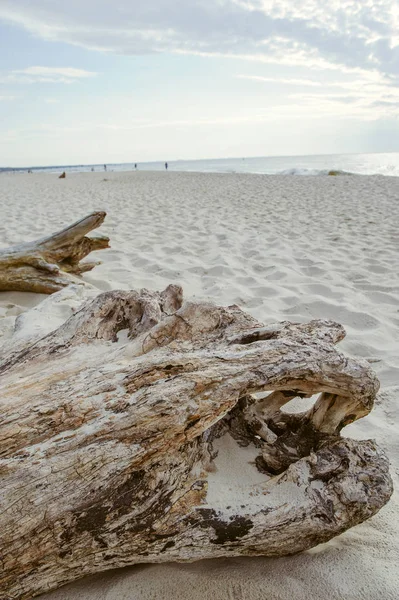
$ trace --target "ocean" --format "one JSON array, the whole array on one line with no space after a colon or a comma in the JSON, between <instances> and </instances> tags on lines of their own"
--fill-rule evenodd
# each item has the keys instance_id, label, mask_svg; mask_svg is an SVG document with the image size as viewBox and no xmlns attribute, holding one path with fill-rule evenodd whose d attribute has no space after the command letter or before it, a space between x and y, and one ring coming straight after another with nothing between
<instances>
[{"instance_id":1,"label":"ocean","mask_svg":"<svg viewBox=\"0 0 399 600\"><path fill-rule=\"evenodd\" d=\"M333 171L336 175L345 174L399 176L399 153L376 153L372 154L341 154L297 156L259 157L226 158L214 159L168 161L168 170L173 171L216 173L250 173L263 174L306 175L311 176L326 175ZM29 170L44 172L79 172L104 171L104 164L37 166L20 169L0 169L0 172L4 170L25 171ZM155 162L137 162L137 170L165 170L165 161ZM135 163L116 163L107 165L107 171L130 171L135 170Z\"/></svg>"}]
</instances>

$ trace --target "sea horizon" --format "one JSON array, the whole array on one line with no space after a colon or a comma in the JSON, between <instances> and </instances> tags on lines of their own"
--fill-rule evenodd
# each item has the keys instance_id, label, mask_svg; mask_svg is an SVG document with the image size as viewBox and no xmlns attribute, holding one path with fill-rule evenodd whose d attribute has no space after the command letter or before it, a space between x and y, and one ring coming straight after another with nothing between
<instances>
[{"instance_id":1,"label":"sea horizon","mask_svg":"<svg viewBox=\"0 0 399 600\"><path fill-rule=\"evenodd\" d=\"M190 172L239 173L294 175L326 175L332 172L338 175L350 174L399 176L399 152L374 152L376 153L314 154L247 157L228 157L197 159L188 159L128 162L44 165L35 165L20 167L0 167L0 172L64 172L133 171L137 170L156 171L165 170L178 171Z\"/></svg>"}]
</instances>

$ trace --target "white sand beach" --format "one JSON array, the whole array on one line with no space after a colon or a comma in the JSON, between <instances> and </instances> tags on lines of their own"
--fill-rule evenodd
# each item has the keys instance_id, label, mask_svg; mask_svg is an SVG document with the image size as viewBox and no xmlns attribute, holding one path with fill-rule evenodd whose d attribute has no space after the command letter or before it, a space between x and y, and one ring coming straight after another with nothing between
<instances>
[{"instance_id":1,"label":"white sand beach","mask_svg":"<svg viewBox=\"0 0 399 600\"><path fill-rule=\"evenodd\" d=\"M348 355L370 361L382 384L373 413L343 430L343 435L361 439L373 438L389 455L395 490L390 502L376 516L326 544L296 556L277 559L259 558L221 559L188 564L140 565L87 578L40 597L44 600L393 600L399 597L399 433L399 178L379 176L294 176L157 172L109 172L105 173L69 173L63 181L55 174L4 173L0 175L0 247L31 240L52 233L94 210L105 210L108 215L100 231L111 238L111 249L95 253L102 264L83 277L99 290L147 288L160 291L170 283L182 284L186 298L206 299L225 306L235 303L264 323L286 320L302 322L315 318L334 319L344 326L348 336L339 345ZM9 338L16 316L42 301L43 295L0 291L0 337ZM65 306L65 319L72 310Z\"/></svg>"}]
</instances>

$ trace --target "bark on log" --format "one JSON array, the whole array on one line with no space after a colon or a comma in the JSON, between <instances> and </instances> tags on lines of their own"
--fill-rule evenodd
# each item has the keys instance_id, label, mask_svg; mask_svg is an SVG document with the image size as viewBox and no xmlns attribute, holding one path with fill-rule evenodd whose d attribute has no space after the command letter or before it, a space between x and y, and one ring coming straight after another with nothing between
<instances>
[{"instance_id":1,"label":"bark on log","mask_svg":"<svg viewBox=\"0 0 399 600\"><path fill-rule=\"evenodd\" d=\"M94 268L99 262L79 262L92 251L109 247L109 237L98 235L93 238L86 237L87 233L101 225L106 215L105 211L91 214L59 232L39 240L0 250L0 291L26 291L47 294L53 293L77 280L72 275L79 275Z\"/></svg>"},{"instance_id":2,"label":"bark on log","mask_svg":"<svg viewBox=\"0 0 399 600\"><path fill-rule=\"evenodd\" d=\"M0 599L27 599L90 573L142 562L183 561L225 556L252 555L278 556L300 552L329 539L375 514L388 500L392 491L387 459L373 441L354 441L340 437L341 427L370 412L379 383L368 367L338 353L333 345L345 336L343 328L334 322L317 320L304 324L282 323L266 328L235 306L224 308L205 303L182 303L182 290L171 285L163 292L111 291L89 301L57 329L44 335L37 331L24 342L19 326L16 344L8 340L0 352L0 469L1 485L0 538ZM314 407L301 415L289 415L279 409L293 397L311 395L322 392ZM63 291L45 301L54 303Z\"/></svg>"}]
</instances>

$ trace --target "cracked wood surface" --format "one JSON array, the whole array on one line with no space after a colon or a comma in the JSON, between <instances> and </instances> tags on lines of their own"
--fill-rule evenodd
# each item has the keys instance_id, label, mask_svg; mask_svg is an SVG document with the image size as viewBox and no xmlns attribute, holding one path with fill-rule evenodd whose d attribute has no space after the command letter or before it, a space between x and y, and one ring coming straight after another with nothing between
<instances>
[{"instance_id":1,"label":"cracked wood surface","mask_svg":"<svg viewBox=\"0 0 399 600\"><path fill-rule=\"evenodd\" d=\"M386 456L372 441L354 441L340 437L340 428L371 411L379 383L369 367L339 353L333 345L345 336L343 328L334 322L318 320L303 324L285 322L265 327L235 306L223 308L206 303L183 303L181 288L172 285L162 292L109 291L84 304L63 324L50 333L23 336L25 323L28 332L29 312L20 318L17 339L6 342L0 352L0 473L1 480L0 525L0 599L30 598L87 574L140 562L182 561L224 556L253 555L279 556L299 552L327 540L373 515L389 500L392 489ZM254 469L265 477L252 485L238 507L213 503L218 484L211 474L218 469L217 443L228 435L243 449L251 447L256 454ZM320 391L320 397L309 411L294 416L279 410L295 396L310 396ZM54 303L62 291L45 301Z\"/></svg>"},{"instance_id":2,"label":"cracked wood surface","mask_svg":"<svg viewBox=\"0 0 399 600\"><path fill-rule=\"evenodd\" d=\"M108 248L109 237L99 235L93 238L85 237L87 233L103 224L106 212L95 212L80 220L59 232L39 240L7 248L0 249L0 291L26 291L47 294L51 294L76 281L75 275L79 275L92 269L100 263L97 261L79 262L92 251Z\"/></svg>"}]
</instances>

